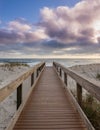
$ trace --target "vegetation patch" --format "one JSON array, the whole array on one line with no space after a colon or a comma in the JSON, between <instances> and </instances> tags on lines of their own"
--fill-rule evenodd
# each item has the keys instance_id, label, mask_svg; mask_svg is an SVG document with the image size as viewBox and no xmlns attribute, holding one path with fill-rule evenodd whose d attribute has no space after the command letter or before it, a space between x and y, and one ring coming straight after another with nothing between
<instances>
[{"instance_id":1,"label":"vegetation patch","mask_svg":"<svg viewBox=\"0 0 100 130\"><path fill-rule=\"evenodd\" d=\"M19 67L19 70L21 66L28 67L29 67L29 65L25 63L15 62L9 62L11 63L7 63L0 66L3 67L6 72L6 69L10 71L13 71L14 66L15 67Z\"/></svg>"},{"instance_id":2,"label":"vegetation patch","mask_svg":"<svg viewBox=\"0 0 100 130\"><path fill-rule=\"evenodd\" d=\"M99 72L96 76L96 78L100 80L100 75Z\"/></svg>"},{"instance_id":3,"label":"vegetation patch","mask_svg":"<svg viewBox=\"0 0 100 130\"><path fill-rule=\"evenodd\" d=\"M90 95L89 94L86 96L86 100L83 101L83 105L82 108L85 113L92 124L96 130L100 130L100 104L97 100L96 102L96 98L94 101L94 98Z\"/></svg>"}]
</instances>

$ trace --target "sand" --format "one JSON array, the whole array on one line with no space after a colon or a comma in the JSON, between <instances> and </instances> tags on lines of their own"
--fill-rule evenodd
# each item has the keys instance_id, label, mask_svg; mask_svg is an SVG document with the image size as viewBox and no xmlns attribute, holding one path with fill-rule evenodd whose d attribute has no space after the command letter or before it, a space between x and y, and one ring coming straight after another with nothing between
<instances>
[{"instance_id":1,"label":"sand","mask_svg":"<svg viewBox=\"0 0 100 130\"><path fill-rule=\"evenodd\" d=\"M0 88L1 88L8 84L21 75L26 71L30 68L29 67L23 66L17 66L19 67L16 66L12 68L10 68L3 66L0 65Z\"/></svg>"},{"instance_id":2,"label":"sand","mask_svg":"<svg viewBox=\"0 0 100 130\"><path fill-rule=\"evenodd\" d=\"M95 63L97 64L92 64L82 65L78 65L70 67L69 68L75 72L83 77L84 77L91 82L99 86L100 86L100 78L97 78L97 74L99 74L100 76L100 64L98 63L99 64ZM74 80L70 77L68 75L68 87L74 94L75 97L76 95L76 84L75 80ZM87 94L89 94L84 88L83 90L83 98L85 99Z\"/></svg>"},{"instance_id":3,"label":"sand","mask_svg":"<svg viewBox=\"0 0 100 130\"><path fill-rule=\"evenodd\" d=\"M100 74L100 64L90 64L86 65L79 65L71 67L69 68L71 69L82 75L88 77L86 78L90 78L97 81L100 81L97 77L96 79L97 74Z\"/></svg>"},{"instance_id":4,"label":"sand","mask_svg":"<svg viewBox=\"0 0 100 130\"><path fill-rule=\"evenodd\" d=\"M5 130L7 126L10 121L10 120L16 111L16 91L11 95L7 98L7 99L0 103L0 130ZM5 67L2 67L0 64L0 88L4 87L6 85L11 82L15 79L21 75L26 71L30 68L29 67L21 66L16 66L10 69ZM91 79L94 83L99 84L100 84L100 79L98 79L96 78L97 74L100 74L100 64L91 64L87 65L79 65L71 67L69 68L71 69L77 73L78 73L90 80ZM69 77L68 78L68 86L74 93L76 90L76 82L72 79Z\"/></svg>"},{"instance_id":5,"label":"sand","mask_svg":"<svg viewBox=\"0 0 100 130\"><path fill-rule=\"evenodd\" d=\"M6 99L2 102L0 104L0 130L5 130L8 124L16 111L16 91L13 93ZM5 64L0 64L0 88L3 88L4 87L15 79L20 76L24 73L29 69L29 67L21 65L22 66L7 67L9 66L5 67Z\"/></svg>"}]
</instances>

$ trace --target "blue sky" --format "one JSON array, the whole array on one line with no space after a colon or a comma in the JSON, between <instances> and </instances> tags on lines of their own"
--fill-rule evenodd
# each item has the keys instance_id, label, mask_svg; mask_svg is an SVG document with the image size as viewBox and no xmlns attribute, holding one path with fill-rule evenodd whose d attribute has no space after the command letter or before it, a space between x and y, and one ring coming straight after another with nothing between
<instances>
[{"instance_id":1,"label":"blue sky","mask_svg":"<svg viewBox=\"0 0 100 130\"><path fill-rule=\"evenodd\" d=\"M35 58L40 58L44 57L49 58L84 58L99 58L100 56L100 4L100 0L87 0L33 0L0 0L0 58Z\"/></svg>"},{"instance_id":2,"label":"blue sky","mask_svg":"<svg viewBox=\"0 0 100 130\"><path fill-rule=\"evenodd\" d=\"M55 7L63 5L61 6L63 6L67 5L71 7L76 4L79 0L0 0L0 18L5 21L9 21L13 19L15 19L19 17L22 17L32 22L34 22L35 20L35 22L39 19L39 15L40 9L41 9L46 6L51 8L55 8Z\"/></svg>"}]
</instances>

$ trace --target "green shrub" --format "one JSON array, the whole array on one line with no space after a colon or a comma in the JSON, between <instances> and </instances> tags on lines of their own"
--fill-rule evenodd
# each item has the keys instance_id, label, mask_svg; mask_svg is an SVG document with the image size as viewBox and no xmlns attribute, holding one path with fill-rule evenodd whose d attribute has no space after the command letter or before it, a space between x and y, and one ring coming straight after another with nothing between
<instances>
[{"instance_id":1,"label":"green shrub","mask_svg":"<svg viewBox=\"0 0 100 130\"><path fill-rule=\"evenodd\" d=\"M96 130L100 130L100 103L97 103L93 98L91 95L87 95L86 100L83 101L83 107L82 105L83 110L92 124Z\"/></svg>"},{"instance_id":2,"label":"green shrub","mask_svg":"<svg viewBox=\"0 0 100 130\"><path fill-rule=\"evenodd\" d=\"M96 76L96 78L100 80L100 75L99 72Z\"/></svg>"}]
</instances>

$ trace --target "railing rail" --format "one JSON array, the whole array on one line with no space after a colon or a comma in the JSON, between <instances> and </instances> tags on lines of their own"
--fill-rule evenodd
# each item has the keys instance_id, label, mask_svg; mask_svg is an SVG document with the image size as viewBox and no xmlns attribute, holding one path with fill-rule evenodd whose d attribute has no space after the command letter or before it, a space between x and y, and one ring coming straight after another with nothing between
<instances>
[{"instance_id":1,"label":"railing rail","mask_svg":"<svg viewBox=\"0 0 100 130\"><path fill-rule=\"evenodd\" d=\"M60 64L55 62L53 62L53 65L56 70L57 73L61 80L65 83L65 87L67 90L68 93L69 91L69 95L71 98L73 103L80 114L81 117L85 123L88 129L89 130L95 130L94 128L86 116L81 108L82 106L82 88L84 88L86 90L94 97L99 101L100 101L100 86L98 84L92 83L94 82L85 78L87 77L83 77L81 74L75 73L77 72L70 70L72 69L67 68ZM69 76L76 81L77 92L76 97L77 95L77 101L71 92L68 88L67 86L68 82L68 78L67 77Z\"/></svg>"},{"instance_id":2,"label":"railing rail","mask_svg":"<svg viewBox=\"0 0 100 130\"><path fill-rule=\"evenodd\" d=\"M78 94L77 93L80 104L81 102L81 96L83 95L79 94L80 93L82 93L82 90L80 89L84 88L86 90L94 97L98 100L100 101L100 85L96 84L90 79L89 80L85 77L84 77L80 74L78 74L74 71L65 67L62 65L58 63L54 62L53 64L58 72L58 68L60 70L59 73L60 76L63 70L64 74L64 80L67 85L67 75L68 75L76 81L77 85L77 91L79 91Z\"/></svg>"},{"instance_id":3,"label":"railing rail","mask_svg":"<svg viewBox=\"0 0 100 130\"><path fill-rule=\"evenodd\" d=\"M16 101L15 106L10 105L12 106L10 108L14 107L13 116L7 123L5 127L6 129L7 130L12 130L17 120L20 115L20 114L24 107L29 97L32 92L33 89L36 85L38 81L38 80L40 77L44 68L45 64L43 61L42 63L40 63L36 65L20 76L9 84L4 87L0 89L0 102L1 104L6 101L8 102L10 98L10 95L14 94L13 95L13 99L11 100ZM8 114L7 117L4 117L3 116L4 121L8 117L10 116ZM4 105L3 107L5 107Z\"/></svg>"},{"instance_id":4,"label":"railing rail","mask_svg":"<svg viewBox=\"0 0 100 130\"><path fill-rule=\"evenodd\" d=\"M13 93L13 91L17 89L17 96L18 94L17 98L18 96L17 101L18 105L17 103L17 108L18 108L21 102L21 101L18 100L22 100L18 98L20 97L21 98L22 91L21 93L22 84L26 78L27 79L30 75L31 77L31 87L34 83L34 79L35 81L34 77L34 73L36 73L36 77L40 76L39 75L39 74L43 68L45 64L46 63L42 63L35 65L35 66L19 77L13 81L11 83L0 89L0 102L1 102L5 99L12 93Z\"/></svg>"}]
</instances>

